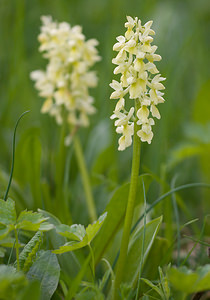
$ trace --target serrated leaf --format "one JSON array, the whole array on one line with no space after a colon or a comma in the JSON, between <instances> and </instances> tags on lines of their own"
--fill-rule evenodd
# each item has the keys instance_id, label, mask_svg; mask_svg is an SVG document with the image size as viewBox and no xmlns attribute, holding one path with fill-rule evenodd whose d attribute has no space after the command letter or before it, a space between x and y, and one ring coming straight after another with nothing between
<instances>
[{"instance_id":1,"label":"serrated leaf","mask_svg":"<svg viewBox=\"0 0 210 300\"><path fill-rule=\"evenodd\" d=\"M75 224L71 226L65 225L66 224L61 224L57 226L56 227L56 232L57 232L61 235L69 239L70 240L77 241L81 241L83 239L86 234L85 227L83 225L79 224Z\"/></svg>"},{"instance_id":2,"label":"serrated leaf","mask_svg":"<svg viewBox=\"0 0 210 300\"><path fill-rule=\"evenodd\" d=\"M88 239L88 241L89 245L98 232L103 224L104 221L107 215L107 212L104 213L104 214L99 217L99 219L92 224L89 224L87 228L86 227L86 231Z\"/></svg>"},{"instance_id":3,"label":"serrated leaf","mask_svg":"<svg viewBox=\"0 0 210 300\"><path fill-rule=\"evenodd\" d=\"M39 230L41 224L47 220L47 218L44 218L41 213L34 212L25 210L21 212L17 220L17 223L16 228L26 230L32 231L36 231Z\"/></svg>"},{"instance_id":4,"label":"serrated leaf","mask_svg":"<svg viewBox=\"0 0 210 300\"><path fill-rule=\"evenodd\" d=\"M39 249L39 247L42 241L42 236L43 236L42 232L37 232L28 243L27 243L22 251L19 256L19 260L20 268L24 271L22 272L27 272L32 264L34 260Z\"/></svg>"},{"instance_id":5,"label":"serrated leaf","mask_svg":"<svg viewBox=\"0 0 210 300\"><path fill-rule=\"evenodd\" d=\"M0 246L6 247L10 248L14 246L15 239L11 237L5 237L5 238L0 240Z\"/></svg>"},{"instance_id":6,"label":"serrated leaf","mask_svg":"<svg viewBox=\"0 0 210 300\"><path fill-rule=\"evenodd\" d=\"M16 216L15 203L11 198L9 198L5 201L1 199L0 200L0 223L6 225L6 226L8 225L15 224L16 220Z\"/></svg>"},{"instance_id":7,"label":"serrated leaf","mask_svg":"<svg viewBox=\"0 0 210 300\"><path fill-rule=\"evenodd\" d=\"M73 241L67 243L62 246L58 249L56 250L51 251L56 254L61 254L67 252L72 251L83 248L84 247L88 245L88 240L86 235L83 240L79 242Z\"/></svg>"},{"instance_id":8,"label":"serrated leaf","mask_svg":"<svg viewBox=\"0 0 210 300\"><path fill-rule=\"evenodd\" d=\"M8 225L7 227L0 229L0 241L6 238L6 237L9 233L10 231L14 229L14 225Z\"/></svg>"},{"instance_id":9,"label":"serrated leaf","mask_svg":"<svg viewBox=\"0 0 210 300\"><path fill-rule=\"evenodd\" d=\"M62 246L58 249L53 251L53 253L59 254L67 252L76 250L84 247L90 244L92 240L96 235L100 229L106 217L107 213L105 213L99 217L99 219L92 224L88 225L86 229L84 229L84 226L75 224L71 226L63 225L56 226L58 233L68 238L74 237L74 241L69 242Z\"/></svg>"},{"instance_id":10,"label":"serrated leaf","mask_svg":"<svg viewBox=\"0 0 210 300\"><path fill-rule=\"evenodd\" d=\"M177 269L176 268L172 268L168 271L169 279L170 282L176 290L184 292L189 294L198 292L208 290L210 289L210 264L200 267L195 271L193 271L185 267L181 267Z\"/></svg>"},{"instance_id":11,"label":"serrated leaf","mask_svg":"<svg viewBox=\"0 0 210 300\"><path fill-rule=\"evenodd\" d=\"M34 263L27 274L27 278L30 280L36 280L40 281L41 287L41 295L40 300L50 300L55 291L57 287L59 281L60 273L60 268L56 255L52 253L52 252L48 250L49 251L43 251L39 257Z\"/></svg>"}]
</instances>

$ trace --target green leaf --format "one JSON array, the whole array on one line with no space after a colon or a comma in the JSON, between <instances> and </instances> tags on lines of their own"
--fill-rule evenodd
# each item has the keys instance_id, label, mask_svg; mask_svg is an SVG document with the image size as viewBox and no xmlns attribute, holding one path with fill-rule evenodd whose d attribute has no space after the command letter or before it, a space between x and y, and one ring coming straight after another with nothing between
<instances>
[{"instance_id":1,"label":"green leaf","mask_svg":"<svg viewBox=\"0 0 210 300\"><path fill-rule=\"evenodd\" d=\"M89 245L98 232L103 224L104 221L107 215L107 212L104 213L104 214L99 217L99 219L92 224L89 224L87 228L86 227L86 231L88 239L88 241Z\"/></svg>"},{"instance_id":2,"label":"green leaf","mask_svg":"<svg viewBox=\"0 0 210 300\"><path fill-rule=\"evenodd\" d=\"M17 299L18 300L40 300L40 283L37 281L31 281L33 282L29 282L27 286L22 291Z\"/></svg>"},{"instance_id":3,"label":"green leaf","mask_svg":"<svg viewBox=\"0 0 210 300\"><path fill-rule=\"evenodd\" d=\"M26 245L20 254L19 257L20 268L26 273L29 269L33 263L34 259L35 261L36 253L38 252L40 244L42 243L42 236L43 236L42 232L38 231Z\"/></svg>"},{"instance_id":4,"label":"green leaf","mask_svg":"<svg viewBox=\"0 0 210 300\"><path fill-rule=\"evenodd\" d=\"M8 225L14 225L16 221L16 217L15 202L11 199L9 198L5 201L1 199L0 200L0 223L7 226Z\"/></svg>"},{"instance_id":5,"label":"green leaf","mask_svg":"<svg viewBox=\"0 0 210 300\"><path fill-rule=\"evenodd\" d=\"M0 229L0 241L6 238L6 237L9 233L10 231L14 229L14 226L12 225L8 225L7 227Z\"/></svg>"},{"instance_id":6,"label":"green leaf","mask_svg":"<svg viewBox=\"0 0 210 300\"><path fill-rule=\"evenodd\" d=\"M0 258L3 258L5 255L6 249L5 249L1 247L0 248Z\"/></svg>"},{"instance_id":7,"label":"green leaf","mask_svg":"<svg viewBox=\"0 0 210 300\"><path fill-rule=\"evenodd\" d=\"M130 240L127 259L126 262L125 271L123 280L124 282L134 284L138 274L141 256L141 252L143 239L143 233L144 229L143 227L139 227L134 233ZM146 224L146 227L144 243L143 263L143 265L145 261L154 242L156 236L160 227L160 225L162 221L162 217L159 217Z\"/></svg>"},{"instance_id":8,"label":"green leaf","mask_svg":"<svg viewBox=\"0 0 210 300\"><path fill-rule=\"evenodd\" d=\"M5 238L0 240L0 246L4 247L11 248L14 246L15 239L11 237L7 237Z\"/></svg>"},{"instance_id":9,"label":"green leaf","mask_svg":"<svg viewBox=\"0 0 210 300\"><path fill-rule=\"evenodd\" d=\"M166 299L167 300L169 299L170 295L170 291L169 284L167 276L164 275L162 270L160 266L158 269L159 271L161 286Z\"/></svg>"},{"instance_id":10,"label":"green leaf","mask_svg":"<svg viewBox=\"0 0 210 300\"><path fill-rule=\"evenodd\" d=\"M149 280L145 278L141 278L142 281L144 282L161 296L162 299L164 299L164 296L160 288L159 288L150 281Z\"/></svg>"},{"instance_id":11,"label":"green leaf","mask_svg":"<svg viewBox=\"0 0 210 300\"><path fill-rule=\"evenodd\" d=\"M71 226L65 225L66 224L61 224L56 226L56 232L57 232L61 235L69 239L70 240L77 241L81 241L84 237L86 234L85 227L83 225L79 224L80 225L75 224Z\"/></svg>"},{"instance_id":12,"label":"green leaf","mask_svg":"<svg viewBox=\"0 0 210 300\"><path fill-rule=\"evenodd\" d=\"M53 253L59 254L64 253L69 251L73 251L84 247L88 245L89 245L100 229L107 215L107 213L105 213L99 217L99 219L92 224L88 225L86 229L83 228L85 227L81 225L77 225L67 226L68 225L57 226L56 229L58 229L58 233L68 238L74 239L73 241L69 242L62 246L58 249L53 251Z\"/></svg>"},{"instance_id":13,"label":"green leaf","mask_svg":"<svg viewBox=\"0 0 210 300\"><path fill-rule=\"evenodd\" d=\"M55 229L59 225L61 225L59 219L52 214L43 210L39 210L37 211L41 212L43 216L48 218L49 222L54 225L54 229L53 229L46 233L47 238L50 242L52 245L53 250L58 248L66 243L66 238L57 233ZM78 260L77 255L71 252L67 252L62 255L59 255L58 258L60 264L63 272L67 274L71 277L75 277L77 273L80 268L80 263ZM81 257L81 252L80 255Z\"/></svg>"},{"instance_id":14,"label":"green leaf","mask_svg":"<svg viewBox=\"0 0 210 300\"><path fill-rule=\"evenodd\" d=\"M29 211L26 211L26 210L21 212L17 220L17 224L16 227L20 229L32 231L37 231L39 230L41 225L43 226L44 224L42 223L44 222L48 219L46 218L44 218L41 213ZM52 229L53 227L53 226L47 223L45 223L47 225L46 229ZM41 227L43 228L45 227Z\"/></svg>"},{"instance_id":15,"label":"green leaf","mask_svg":"<svg viewBox=\"0 0 210 300\"><path fill-rule=\"evenodd\" d=\"M107 217L104 222L104 226L101 228L100 235L97 236L93 242L93 246L95 257L96 264L99 262L105 251L108 247L113 241L114 237L121 227L123 223L124 218L127 205L128 193L129 193L130 183L126 183L116 190L114 193L105 210L107 213ZM137 194L136 205L142 203L143 203L142 180L142 176L144 179L146 190L147 190L152 178L151 176L147 175L140 175L139 178L139 182L137 190Z\"/></svg>"},{"instance_id":16,"label":"green leaf","mask_svg":"<svg viewBox=\"0 0 210 300\"><path fill-rule=\"evenodd\" d=\"M181 267L177 269L175 268L171 268L168 272L169 280L175 290L181 291L189 294L198 292L208 290L210 289L210 264L200 267L195 271L193 271L185 267Z\"/></svg>"},{"instance_id":17,"label":"green leaf","mask_svg":"<svg viewBox=\"0 0 210 300\"><path fill-rule=\"evenodd\" d=\"M11 266L4 265L0 265L0 299L2 300L6 300L10 299L11 300L15 300L17 299L17 295L27 283L27 281L23 273L21 272L17 272L15 268Z\"/></svg>"},{"instance_id":18,"label":"green leaf","mask_svg":"<svg viewBox=\"0 0 210 300\"><path fill-rule=\"evenodd\" d=\"M86 235L85 238L81 241L80 242L72 241L65 244L58 249L56 250L51 251L56 254L61 254L67 252L72 251L83 248L84 247L88 245L88 240Z\"/></svg>"},{"instance_id":19,"label":"green leaf","mask_svg":"<svg viewBox=\"0 0 210 300\"><path fill-rule=\"evenodd\" d=\"M34 263L27 274L27 278L30 280L36 280L40 281L41 285L41 295L40 300L47 300L51 298L55 291L57 287L59 280L60 272L60 268L56 255L54 254L50 251L43 251L39 257Z\"/></svg>"}]
</instances>

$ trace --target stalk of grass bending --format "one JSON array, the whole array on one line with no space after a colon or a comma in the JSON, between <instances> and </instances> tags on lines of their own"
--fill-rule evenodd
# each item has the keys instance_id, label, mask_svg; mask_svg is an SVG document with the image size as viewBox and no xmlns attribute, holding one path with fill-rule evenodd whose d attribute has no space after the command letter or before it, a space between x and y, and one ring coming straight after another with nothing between
<instances>
[{"instance_id":1,"label":"stalk of grass bending","mask_svg":"<svg viewBox=\"0 0 210 300\"><path fill-rule=\"evenodd\" d=\"M133 156L132 165L131 178L130 187L126 212L124 225L123 230L123 234L121 244L119 259L116 272L116 276L114 284L113 298L114 300L118 299L119 294L119 290L121 282L122 282L126 259L128 247L131 228L132 224L135 205L136 194L138 181L139 172L140 164L140 155L141 143L140 139L137 134L138 129L139 129L137 124L135 120L134 125L133 150ZM136 111L138 108L138 104L136 100Z\"/></svg>"},{"instance_id":2,"label":"stalk of grass bending","mask_svg":"<svg viewBox=\"0 0 210 300\"><path fill-rule=\"evenodd\" d=\"M139 290L140 292L140 286L142 270L144 254L145 235L146 233L146 195L144 182L142 177L143 192L144 198L144 223L143 238L142 242L141 257L139 269L139 273L137 287L136 295L135 300L138 300Z\"/></svg>"},{"instance_id":3,"label":"stalk of grass bending","mask_svg":"<svg viewBox=\"0 0 210 300\"><path fill-rule=\"evenodd\" d=\"M16 123L14 130L13 136L12 151L12 163L10 175L8 184L7 189L4 196L4 199L6 202L8 195L11 184L13 175L14 168L15 156L15 150L16 134L17 128L20 121L23 116L29 112L30 111L25 111L25 112L21 114Z\"/></svg>"},{"instance_id":4,"label":"stalk of grass bending","mask_svg":"<svg viewBox=\"0 0 210 300\"><path fill-rule=\"evenodd\" d=\"M91 222L95 221L97 218L96 210L92 193L89 177L82 149L79 139L75 134L74 139L74 144L75 152L78 164L82 179L84 189L86 197L86 201L89 214Z\"/></svg>"}]
</instances>

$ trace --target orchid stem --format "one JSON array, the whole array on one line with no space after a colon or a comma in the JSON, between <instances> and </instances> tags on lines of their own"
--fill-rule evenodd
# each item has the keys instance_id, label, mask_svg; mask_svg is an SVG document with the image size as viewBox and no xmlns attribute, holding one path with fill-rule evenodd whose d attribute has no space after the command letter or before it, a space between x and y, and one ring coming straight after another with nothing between
<instances>
[{"instance_id":1,"label":"orchid stem","mask_svg":"<svg viewBox=\"0 0 210 300\"><path fill-rule=\"evenodd\" d=\"M139 127L135 120L134 124L134 128L133 149L133 156L132 165L131 178L130 187L127 206L124 225L122 238L119 258L117 266L115 283L114 284L114 292L113 299L116 300L119 298L119 290L123 277L125 268L125 264L127 256L128 247L130 234L133 218L137 188L140 165L140 155L141 143L140 139L137 134ZM139 104L138 100L136 100L136 112L138 109Z\"/></svg>"}]
</instances>

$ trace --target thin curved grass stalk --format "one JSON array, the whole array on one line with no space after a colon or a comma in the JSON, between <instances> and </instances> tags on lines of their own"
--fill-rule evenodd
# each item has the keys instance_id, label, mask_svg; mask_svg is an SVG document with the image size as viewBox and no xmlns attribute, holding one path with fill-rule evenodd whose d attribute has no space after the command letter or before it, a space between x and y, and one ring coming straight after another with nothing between
<instances>
[{"instance_id":1,"label":"thin curved grass stalk","mask_svg":"<svg viewBox=\"0 0 210 300\"><path fill-rule=\"evenodd\" d=\"M17 128L19 123L23 116L29 112L30 111L25 111L25 112L21 114L21 115L17 121L15 126L13 136L12 153L12 163L10 175L8 184L6 192L4 196L4 199L6 202L8 195L11 184L13 175L15 159L15 148L16 134Z\"/></svg>"},{"instance_id":2,"label":"thin curved grass stalk","mask_svg":"<svg viewBox=\"0 0 210 300\"><path fill-rule=\"evenodd\" d=\"M19 256L19 266L21 270L23 270L24 273L27 273L29 269L33 263L40 246L42 242L42 238L43 234L42 232L38 231L32 238L25 246ZM17 264L17 262L15 262L15 267Z\"/></svg>"}]
</instances>

